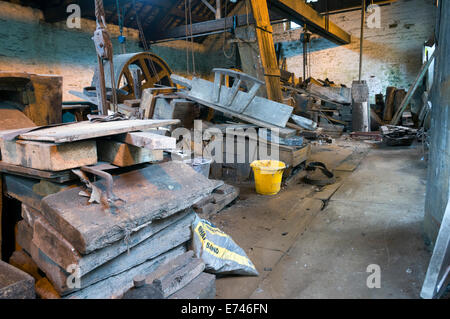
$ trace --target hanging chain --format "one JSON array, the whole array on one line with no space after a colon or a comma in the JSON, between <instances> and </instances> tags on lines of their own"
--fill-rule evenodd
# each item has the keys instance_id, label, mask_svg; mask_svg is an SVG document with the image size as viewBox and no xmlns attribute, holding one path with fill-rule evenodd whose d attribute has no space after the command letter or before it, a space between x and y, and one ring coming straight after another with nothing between
<instances>
[{"instance_id":1,"label":"hanging chain","mask_svg":"<svg viewBox=\"0 0 450 319\"><path fill-rule=\"evenodd\" d=\"M135 11L136 21L141 39L142 43L143 43L144 51L149 51L149 49L150 49L146 40L142 25L139 17L138 12L136 5L136 1L134 0L133 1L133 6ZM158 72L154 63L152 59L150 59L149 63L150 71L154 74L156 78L156 82L154 83L159 83L161 79L160 78Z\"/></svg>"},{"instance_id":2,"label":"hanging chain","mask_svg":"<svg viewBox=\"0 0 450 319\"><path fill-rule=\"evenodd\" d=\"M190 26L191 44L192 62L193 70L193 74L196 75L195 60L194 48L193 31L192 27L193 29L192 15L192 11L191 0L189 0L189 14Z\"/></svg>"},{"instance_id":3,"label":"hanging chain","mask_svg":"<svg viewBox=\"0 0 450 319\"><path fill-rule=\"evenodd\" d=\"M225 49L226 39L226 26L227 18L226 20L227 14L227 0L225 3L225 7L224 18L225 16L224 23L224 31L223 44L222 48L224 55L227 59L231 59L234 55L234 51L235 51L233 48L233 44L231 44L231 55L229 55L227 54Z\"/></svg>"},{"instance_id":4,"label":"hanging chain","mask_svg":"<svg viewBox=\"0 0 450 319\"><path fill-rule=\"evenodd\" d=\"M188 36L188 13L187 4L187 0L184 1L185 7L185 29L186 39L185 37L186 45L186 73L189 74L189 40L187 36Z\"/></svg>"}]
</instances>

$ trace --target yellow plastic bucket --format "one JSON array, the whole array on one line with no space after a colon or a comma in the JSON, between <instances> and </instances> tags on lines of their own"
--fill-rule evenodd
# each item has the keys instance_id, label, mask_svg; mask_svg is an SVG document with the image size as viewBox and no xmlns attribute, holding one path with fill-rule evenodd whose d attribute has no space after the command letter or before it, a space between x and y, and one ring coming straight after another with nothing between
<instances>
[{"instance_id":1,"label":"yellow plastic bucket","mask_svg":"<svg viewBox=\"0 0 450 319\"><path fill-rule=\"evenodd\" d=\"M254 173L255 183L256 192L263 195L275 195L280 191L283 172L286 167L285 163L280 161L270 160L259 160L252 162L250 166L252 167Z\"/></svg>"}]
</instances>

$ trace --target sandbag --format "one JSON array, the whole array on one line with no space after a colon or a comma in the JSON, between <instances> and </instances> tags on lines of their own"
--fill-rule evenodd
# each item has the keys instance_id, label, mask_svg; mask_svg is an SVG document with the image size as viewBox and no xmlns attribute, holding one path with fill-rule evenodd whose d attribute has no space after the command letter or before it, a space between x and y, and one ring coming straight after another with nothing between
<instances>
[{"instance_id":1,"label":"sandbag","mask_svg":"<svg viewBox=\"0 0 450 319\"><path fill-rule=\"evenodd\" d=\"M234 242L231 237L226 234L210 222L196 216L192 224L193 237L192 242L194 252L197 258L201 258L204 262L206 266L205 270L215 274L231 274L257 276L259 275L255 267L241 247Z\"/></svg>"}]
</instances>

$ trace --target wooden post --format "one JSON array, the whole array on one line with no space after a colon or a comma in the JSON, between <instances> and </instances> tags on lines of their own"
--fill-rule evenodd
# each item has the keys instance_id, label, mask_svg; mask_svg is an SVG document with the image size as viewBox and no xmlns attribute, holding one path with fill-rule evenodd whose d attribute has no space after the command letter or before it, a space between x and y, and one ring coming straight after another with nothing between
<instances>
[{"instance_id":1,"label":"wooden post","mask_svg":"<svg viewBox=\"0 0 450 319\"><path fill-rule=\"evenodd\" d=\"M266 0L251 0L251 4L256 27L256 36L259 48L262 66L263 66L266 85L267 95L268 99L278 102L282 102L282 95L280 79L280 72L276 56L272 33L272 27L270 23L270 19Z\"/></svg>"},{"instance_id":2,"label":"wooden post","mask_svg":"<svg viewBox=\"0 0 450 319\"><path fill-rule=\"evenodd\" d=\"M0 173L0 260L2 260L2 221L3 215L2 217L3 203L3 174Z\"/></svg>"},{"instance_id":3,"label":"wooden post","mask_svg":"<svg viewBox=\"0 0 450 319\"><path fill-rule=\"evenodd\" d=\"M221 0L216 0L216 7L215 18L217 19L221 19Z\"/></svg>"}]
</instances>

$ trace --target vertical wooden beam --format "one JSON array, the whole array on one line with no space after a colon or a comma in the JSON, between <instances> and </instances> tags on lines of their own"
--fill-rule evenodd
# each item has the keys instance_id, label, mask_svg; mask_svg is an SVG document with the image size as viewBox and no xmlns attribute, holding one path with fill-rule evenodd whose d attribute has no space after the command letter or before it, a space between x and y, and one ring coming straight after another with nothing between
<instances>
[{"instance_id":1,"label":"vertical wooden beam","mask_svg":"<svg viewBox=\"0 0 450 319\"><path fill-rule=\"evenodd\" d=\"M221 19L221 0L216 0L216 7L215 18L217 19Z\"/></svg>"},{"instance_id":2,"label":"vertical wooden beam","mask_svg":"<svg viewBox=\"0 0 450 319\"><path fill-rule=\"evenodd\" d=\"M282 102L282 95L280 79L280 72L276 56L272 33L272 27L270 23L270 19L266 0L250 0L256 27L256 36L259 48L262 66L263 66L268 99L278 102Z\"/></svg>"},{"instance_id":3,"label":"vertical wooden beam","mask_svg":"<svg viewBox=\"0 0 450 319\"><path fill-rule=\"evenodd\" d=\"M2 244L3 240L2 227L2 221L3 217L2 213L3 209L3 174L0 173L0 260L2 260Z\"/></svg>"}]
</instances>

